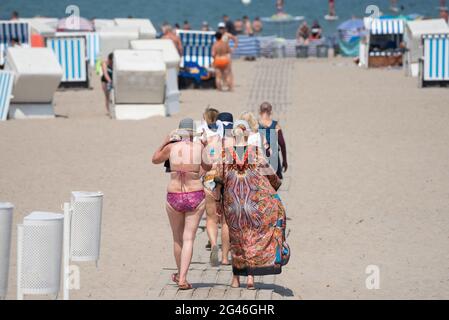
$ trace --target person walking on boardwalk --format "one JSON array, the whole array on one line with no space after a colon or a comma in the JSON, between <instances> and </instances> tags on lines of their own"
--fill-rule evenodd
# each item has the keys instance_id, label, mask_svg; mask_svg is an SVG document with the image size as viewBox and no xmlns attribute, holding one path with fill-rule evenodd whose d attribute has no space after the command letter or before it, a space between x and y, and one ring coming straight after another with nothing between
<instances>
[{"instance_id":1,"label":"person walking on boardwalk","mask_svg":"<svg viewBox=\"0 0 449 320\"><path fill-rule=\"evenodd\" d=\"M229 229L232 258L233 277L231 286L235 288L240 287L240 276L247 276L247 289L255 290L254 276L261 275L280 274L283 266L287 264L290 256L290 250L285 240L286 216L285 210L276 190L280 187L281 181L277 176L275 172L269 165L259 147L248 143L249 125L244 120L237 120L234 124L231 138L225 143L222 154L222 164L218 166L223 187L223 194L221 204L221 209L225 216Z\"/></svg>"},{"instance_id":2,"label":"person walking on boardwalk","mask_svg":"<svg viewBox=\"0 0 449 320\"><path fill-rule=\"evenodd\" d=\"M224 217L217 212L217 202L220 198L221 190L220 186L214 181L217 176L217 164L213 164L211 170L206 173L203 180L204 188L206 195L206 230L208 235L211 252L210 257L210 264L215 267L220 265L219 257L218 238L218 227L221 222L222 257L221 260L221 265L229 265L229 231ZM207 152L209 152L209 157L219 153L222 148L222 140L223 132L219 132L223 129L223 122L227 119L232 121L233 119L224 117L225 113L220 114L218 110L208 107L204 113L203 117L206 122L207 127L202 129L203 137L206 141L207 147ZM217 120L220 122L220 130L217 125Z\"/></svg>"},{"instance_id":3,"label":"person walking on boardwalk","mask_svg":"<svg viewBox=\"0 0 449 320\"><path fill-rule=\"evenodd\" d=\"M273 108L271 104L267 102L261 104L259 113L260 117L259 122L259 129L261 133L265 135L266 143L267 141L268 146L266 154L270 160L270 164L274 167L279 178L283 180L283 172L286 172L288 168L287 155L286 145L281 126L280 127L279 122L272 119L272 110ZM282 156L282 166L281 163L279 153L280 149Z\"/></svg>"},{"instance_id":4,"label":"person walking on boardwalk","mask_svg":"<svg viewBox=\"0 0 449 320\"><path fill-rule=\"evenodd\" d=\"M167 196L166 209L169 219L173 235L174 245L174 255L178 271L172 275L172 281L178 284L180 290L188 290L192 289L192 285L187 281L187 275L192 257L194 241L198 226L205 209L205 194L203 185L201 179L201 171L209 171L212 166L203 162L202 154L204 147L202 143L193 141L194 127L193 119L187 118L180 121L179 128L174 134L168 136L154 154L152 160L153 164L161 164L168 160L170 163L171 178L167 190Z\"/></svg>"}]
</instances>

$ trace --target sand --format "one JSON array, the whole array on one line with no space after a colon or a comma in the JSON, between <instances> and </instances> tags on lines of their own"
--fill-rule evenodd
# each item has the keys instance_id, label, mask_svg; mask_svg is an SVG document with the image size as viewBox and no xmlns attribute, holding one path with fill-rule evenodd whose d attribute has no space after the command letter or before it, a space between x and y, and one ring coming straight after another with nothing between
<instances>
[{"instance_id":1,"label":"sand","mask_svg":"<svg viewBox=\"0 0 449 320\"><path fill-rule=\"evenodd\" d=\"M288 241L292 249L292 257L281 278L296 293L305 299L382 299L449 298L449 125L448 90L439 88L418 89L416 79L407 78L398 70L365 70L357 68L347 59L312 60L305 61L295 60L293 81L289 84L292 104L279 116L286 135L289 158L288 182L282 195L287 205L290 232ZM91 263L81 264L81 290L72 292L73 299L145 299L149 288L157 279L161 268L173 266L171 234L164 208L164 200L167 177L162 168L151 164L152 153L167 133L185 116L199 118L202 110L209 105L238 114L245 109L257 63L237 61L234 66L237 82L236 90L231 94L205 90L182 91L182 112L174 117L122 122L111 120L106 116L98 78L94 79L95 90L59 91L55 97L57 118L52 120L14 120L0 123L0 200L15 203L15 223L20 223L25 215L35 210L59 211L63 202L69 200L70 192L76 190L100 190L105 193L101 258L98 269ZM368 290L365 285L367 265L378 265L380 272L380 290ZM16 256L16 231L14 227L9 299L15 298ZM198 244L195 250L203 250L203 244Z\"/></svg>"}]
</instances>

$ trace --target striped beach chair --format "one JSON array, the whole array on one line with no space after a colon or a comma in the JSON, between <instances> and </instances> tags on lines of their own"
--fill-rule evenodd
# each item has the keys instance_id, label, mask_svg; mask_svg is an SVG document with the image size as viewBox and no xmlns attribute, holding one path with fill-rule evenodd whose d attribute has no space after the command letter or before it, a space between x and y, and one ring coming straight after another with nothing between
<instances>
[{"instance_id":1,"label":"striped beach chair","mask_svg":"<svg viewBox=\"0 0 449 320\"><path fill-rule=\"evenodd\" d=\"M22 45L30 45L31 40L31 32L30 26L28 22L3 21L0 21L0 65L4 65L5 63L6 50L12 39L18 39Z\"/></svg>"},{"instance_id":2,"label":"striped beach chair","mask_svg":"<svg viewBox=\"0 0 449 320\"><path fill-rule=\"evenodd\" d=\"M86 36L57 36L55 37L50 37L46 39L46 46L52 49L56 56L63 70L63 75L61 83L62 86L81 86L88 87L89 83L87 61Z\"/></svg>"},{"instance_id":3,"label":"striped beach chair","mask_svg":"<svg viewBox=\"0 0 449 320\"><path fill-rule=\"evenodd\" d=\"M243 36L238 36L238 45L237 49L233 52L233 58L250 57L259 57L260 55L260 45L259 41L257 37ZM233 41L230 41L230 46L233 47Z\"/></svg>"},{"instance_id":4,"label":"striped beach chair","mask_svg":"<svg viewBox=\"0 0 449 320\"><path fill-rule=\"evenodd\" d=\"M7 118L10 102L12 95L12 91L14 78L14 74L12 72L4 71L0 71L0 121L5 121Z\"/></svg>"},{"instance_id":5,"label":"striped beach chair","mask_svg":"<svg viewBox=\"0 0 449 320\"><path fill-rule=\"evenodd\" d=\"M212 51L212 47L215 41L215 32L195 31L190 31L178 30L177 33L181 40L183 47L183 56L181 60L181 67L184 67L184 62L194 62L201 66L201 67L208 68L212 67L213 63Z\"/></svg>"},{"instance_id":6,"label":"striped beach chair","mask_svg":"<svg viewBox=\"0 0 449 320\"><path fill-rule=\"evenodd\" d=\"M436 34L434 35L423 35L424 52L424 56L422 60L420 70L421 70L420 81L420 86L424 86L431 82L437 82L446 84L449 84L449 34Z\"/></svg>"},{"instance_id":7,"label":"striped beach chair","mask_svg":"<svg viewBox=\"0 0 449 320\"><path fill-rule=\"evenodd\" d=\"M94 68L98 57L99 57L100 53L100 38L98 33L96 32L80 32L72 33L74 32L69 33L65 32L59 32L55 34L57 35L55 36L83 36L86 38L86 42L87 58L91 67Z\"/></svg>"},{"instance_id":8,"label":"striped beach chair","mask_svg":"<svg viewBox=\"0 0 449 320\"><path fill-rule=\"evenodd\" d=\"M404 32L404 20L400 19L384 19L380 18L378 19L370 19L370 31L371 35L376 35L397 34L403 34Z\"/></svg>"}]
</instances>

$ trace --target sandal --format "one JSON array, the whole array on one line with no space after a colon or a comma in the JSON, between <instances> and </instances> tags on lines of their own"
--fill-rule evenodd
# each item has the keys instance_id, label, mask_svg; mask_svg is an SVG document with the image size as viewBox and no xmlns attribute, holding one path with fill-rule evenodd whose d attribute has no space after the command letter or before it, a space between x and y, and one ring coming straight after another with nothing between
<instances>
[{"instance_id":1,"label":"sandal","mask_svg":"<svg viewBox=\"0 0 449 320\"><path fill-rule=\"evenodd\" d=\"M183 284L178 284L179 291L180 290L191 290L193 288L191 284L187 282Z\"/></svg>"},{"instance_id":2,"label":"sandal","mask_svg":"<svg viewBox=\"0 0 449 320\"><path fill-rule=\"evenodd\" d=\"M247 284L247 290L256 290L256 289L254 284Z\"/></svg>"},{"instance_id":3,"label":"sandal","mask_svg":"<svg viewBox=\"0 0 449 320\"><path fill-rule=\"evenodd\" d=\"M178 273L174 273L171 275L171 279L174 283L178 284L179 280L178 275Z\"/></svg>"}]
</instances>

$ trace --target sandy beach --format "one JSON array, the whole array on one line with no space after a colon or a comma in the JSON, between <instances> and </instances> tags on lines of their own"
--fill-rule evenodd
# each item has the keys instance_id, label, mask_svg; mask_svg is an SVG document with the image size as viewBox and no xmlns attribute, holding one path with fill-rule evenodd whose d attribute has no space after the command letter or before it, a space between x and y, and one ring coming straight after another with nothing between
<instances>
[{"instance_id":1,"label":"sandy beach","mask_svg":"<svg viewBox=\"0 0 449 320\"><path fill-rule=\"evenodd\" d=\"M288 241L292 249L292 258L280 278L292 290L304 299L449 299L449 107L449 90L441 88L418 89L416 78L405 78L402 70L364 70L353 65L351 59L288 60L292 77L285 84L291 102L277 114L285 133L289 158L289 167L282 196L287 206L289 236ZM151 165L152 153L169 131L177 126L180 119L187 116L200 119L202 111L209 105L235 114L258 107L250 95L258 70L265 61L249 62L235 61L236 90L231 93L220 93L210 90L189 90L181 92L181 114L167 118L154 118L142 121L115 121L107 117L98 77L93 80L94 90L58 91L55 97L56 120L13 120L0 123L0 200L15 203L15 225L33 210L60 212L62 203L69 200L70 192L75 190L104 191L104 201L101 258L97 269L94 264L81 264L81 290L72 292L72 299L146 299L149 287L156 281L162 267L173 267L171 233L164 207L165 191L168 178L162 167ZM380 290L367 290L365 268L374 264L380 269ZM16 258L16 228L14 228L8 300L15 298ZM197 243L194 250L204 250L204 243Z\"/></svg>"}]
</instances>

